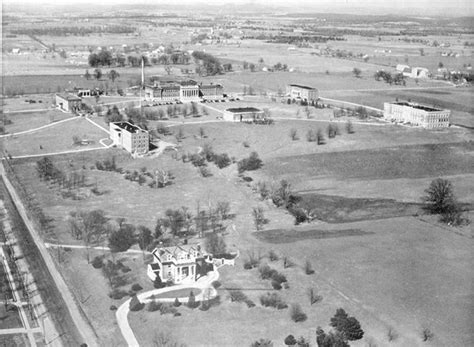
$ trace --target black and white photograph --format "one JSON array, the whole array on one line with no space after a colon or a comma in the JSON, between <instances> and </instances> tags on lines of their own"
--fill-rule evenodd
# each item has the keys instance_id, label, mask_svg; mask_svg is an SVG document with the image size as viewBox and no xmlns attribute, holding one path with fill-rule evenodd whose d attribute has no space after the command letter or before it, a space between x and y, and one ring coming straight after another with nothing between
<instances>
[{"instance_id":1,"label":"black and white photograph","mask_svg":"<svg viewBox=\"0 0 474 347\"><path fill-rule=\"evenodd\" d=\"M474 2L470 0L55 0L1 0L0 231L0 347L474 347L474 53Z\"/></svg>"}]
</instances>

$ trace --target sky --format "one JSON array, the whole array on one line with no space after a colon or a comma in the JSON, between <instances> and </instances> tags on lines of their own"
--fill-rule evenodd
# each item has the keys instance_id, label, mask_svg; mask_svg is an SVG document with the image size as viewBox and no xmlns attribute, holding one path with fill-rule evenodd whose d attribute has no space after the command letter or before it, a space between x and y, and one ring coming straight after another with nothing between
<instances>
[{"instance_id":1,"label":"sky","mask_svg":"<svg viewBox=\"0 0 474 347\"><path fill-rule=\"evenodd\" d=\"M181 4L185 5L206 3L220 5L228 3L231 4L246 4L251 3L270 6L280 6L298 8L306 7L309 10L328 12L334 10L334 12L344 12L348 11L354 13L355 10L360 9L362 14L369 14L375 10L378 14L383 13L389 14L405 12L408 14L415 9L417 14L449 14L454 13L464 15L474 15L474 0L182 0L178 1L160 0L101 0L97 3L108 5L142 3L159 5L160 4ZM98 0L4 0L4 3L48 4L92 4Z\"/></svg>"}]
</instances>

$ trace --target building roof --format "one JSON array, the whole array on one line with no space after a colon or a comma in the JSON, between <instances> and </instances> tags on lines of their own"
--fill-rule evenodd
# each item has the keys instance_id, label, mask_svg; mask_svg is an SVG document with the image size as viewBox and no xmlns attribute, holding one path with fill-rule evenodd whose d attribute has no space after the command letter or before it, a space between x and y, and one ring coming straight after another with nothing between
<instances>
[{"instance_id":1,"label":"building roof","mask_svg":"<svg viewBox=\"0 0 474 347\"><path fill-rule=\"evenodd\" d=\"M315 90L317 89L312 87L296 84L290 84L291 87L296 87L309 90Z\"/></svg>"},{"instance_id":2,"label":"building roof","mask_svg":"<svg viewBox=\"0 0 474 347\"><path fill-rule=\"evenodd\" d=\"M443 109L436 108L429 106L422 105L414 103L406 102L393 102L392 104L410 107L412 108L419 109L429 112L436 112L443 111Z\"/></svg>"},{"instance_id":3,"label":"building roof","mask_svg":"<svg viewBox=\"0 0 474 347\"><path fill-rule=\"evenodd\" d=\"M187 254L193 252L197 252L199 253L203 250L201 250L199 245L195 246L196 245L180 245L182 246L177 246L167 247L157 248L152 252L156 257L160 257L160 258L165 255L170 255L177 260L178 256L182 253L186 253Z\"/></svg>"},{"instance_id":4,"label":"building roof","mask_svg":"<svg viewBox=\"0 0 474 347\"><path fill-rule=\"evenodd\" d=\"M114 122L113 124L124 130L125 130L131 133L143 132L144 130L137 126L128 122Z\"/></svg>"},{"instance_id":5,"label":"building roof","mask_svg":"<svg viewBox=\"0 0 474 347\"><path fill-rule=\"evenodd\" d=\"M83 100L81 98L74 95L68 94L57 94L55 95L65 100L70 101L79 101Z\"/></svg>"},{"instance_id":6,"label":"building roof","mask_svg":"<svg viewBox=\"0 0 474 347\"><path fill-rule=\"evenodd\" d=\"M236 108L232 108L226 109L226 112L237 113L248 113L263 112L263 111L257 108L253 107L240 107Z\"/></svg>"}]
</instances>

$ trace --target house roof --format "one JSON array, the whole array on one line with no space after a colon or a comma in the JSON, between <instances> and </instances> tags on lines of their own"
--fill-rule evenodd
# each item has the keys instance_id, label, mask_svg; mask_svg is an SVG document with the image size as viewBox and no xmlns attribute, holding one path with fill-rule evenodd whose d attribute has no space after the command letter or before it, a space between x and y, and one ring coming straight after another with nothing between
<instances>
[{"instance_id":1,"label":"house roof","mask_svg":"<svg viewBox=\"0 0 474 347\"><path fill-rule=\"evenodd\" d=\"M187 254L193 252L200 252L199 246L191 245L182 245L180 246L176 246L168 247L156 248L152 253L156 255L154 256L160 257L166 254L173 256L173 258L177 258L181 253L185 253Z\"/></svg>"},{"instance_id":2,"label":"house roof","mask_svg":"<svg viewBox=\"0 0 474 347\"><path fill-rule=\"evenodd\" d=\"M74 95L66 94L57 94L55 95L65 100L70 101L79 101L83 100L81 98Z\"/></svg>"},{"instance_id":3,"label":"house roof","mask_svg":"<svg viewBox=\"0 0 474 347\"><path fill-rule=\"evenodd\" d=\"M114 122L113 124L124 130L125 130L131 133L135 133L144 131L144 130L137 126L128 122Z\"/></svg>"},{"instance_id":4,"label":"house roof","mask_svg":"<svg viewBox=\"0 0 474 347\"><path fill-rule=\"evenodd\" d=\"M317 89L312 87L296 84L291 84L288 86L295 87L303 89L311 90L315 90Z\"/></svg>"},{"instance_id":5,"label":"house roof","mask_svg":"<svg viewBox=\"0 0 474 347\"><path fill-rule=\"evenodd\" d=\"M257 108L253 107L240 107L236 108L232 108L226 109L226 112L237 113L248 113L263 112L263 111Z\"/></svg>"},{"instance_id":6,"label":"house roof","mask_svg":"<svg viewBox=\"0 0 474 347\"><path fill-rule=\"evenodd\" d=\"M442 109L436 108L430 106L422 105L414 103L408 102L393 102L392 104L400 105L422 110L429 112L436 112L443 111Z\"/></svg>"}]
</instances>

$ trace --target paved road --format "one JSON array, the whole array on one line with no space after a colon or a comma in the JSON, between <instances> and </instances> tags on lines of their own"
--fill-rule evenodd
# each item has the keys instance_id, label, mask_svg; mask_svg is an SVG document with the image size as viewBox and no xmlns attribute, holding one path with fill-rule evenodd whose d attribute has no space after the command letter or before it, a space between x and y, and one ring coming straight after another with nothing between
<instances>
[{"instance_id":1,"label":"paved road","mask_svg":"<svg viewBox=\"0 0 474 347\"><path fill-rule=\"evenodd\" d=\"M192 288L201 288L201 293L196 296L196 301L201 301L203 298L203 293L207 288L212 290L206 295L206 299L212 299L217 295L217 291L210 285L219 278L219 272L216 270L211 272L206 276L194 283L177 285L160 289L156 289L146 292L138 294L137 297L141 303L147 303L151 301L150 296L181 289ZM139 344L129 324L128 319L129 308L131 297L121 305L116 312L117 321L122 334L129 347L138 347ZM161 299L155 299L156 301L167 302L174 302L175 298L165 298ZM187 302L188 298L181 298L181 302Z\"/></svg>"},{"instance_id":2,"label":"paved road","mask_svg":"<svg viewBox=\"0 0 474 347\"><path fill-rule=\"evenodd\" d=\"M54 281L56 286L61 294L74 323L82 337L83 341L87 343L89 347L98 347L97 336L95 332L81 312L72 294L60 273L57 269L51 256L31 221L27 215L25 208L11 183L5 173L3 163L0 162L0 174L3 178L6 186L18 211L30 233L34 242L38 248L43 259Z\"/></svg>"},{"instance_id":3,"label":"paved road","mask_svg":"<svg viewBox=\"0 0 474 347\"><path fill-rule=\"evenodd\" d=\"M106 251L110 251L112 250L108 247L100 246L92 246L88 247L84 245L78 245L58 244L54 244L45 242L44 244L46 248L56 248L60 247L61 248L82 249L88 249L86 248L97 250ZM138 250L134 249L128 249L128 250L124 252L119 252L122 253L134 253L141 254L145 252L146 253L151 253L147 251Z\"/></svg>"}]
</instances>

